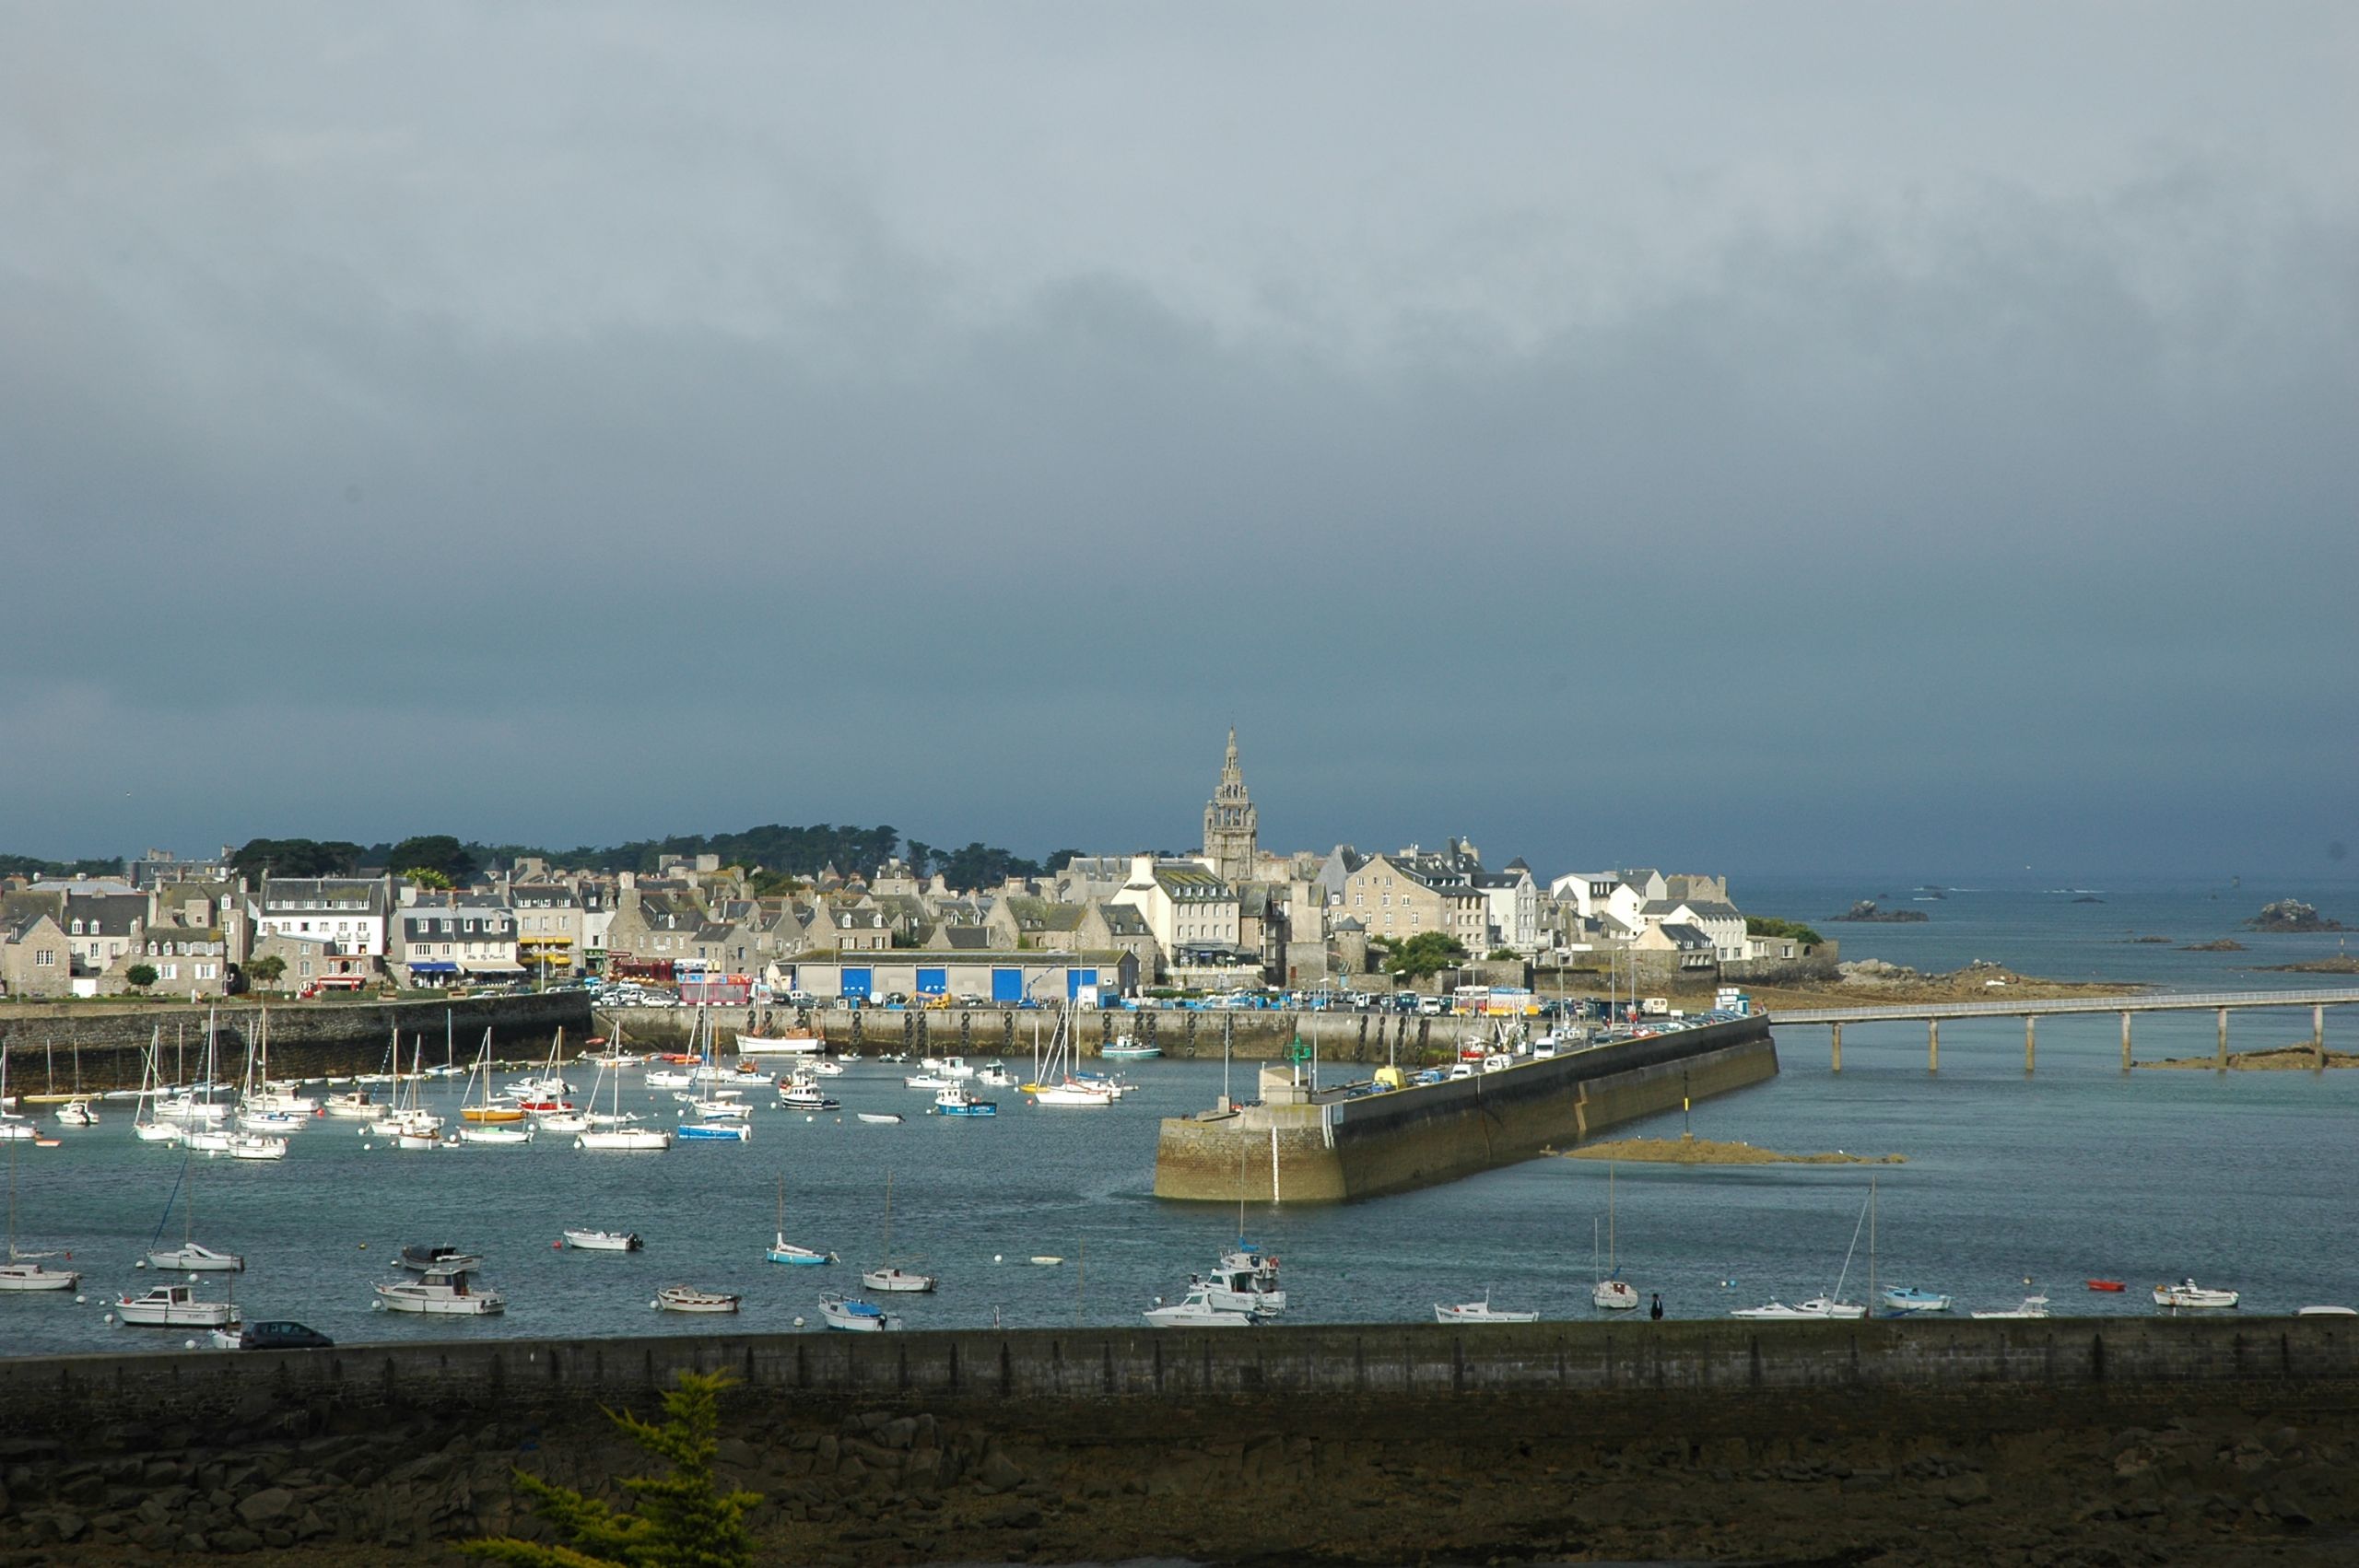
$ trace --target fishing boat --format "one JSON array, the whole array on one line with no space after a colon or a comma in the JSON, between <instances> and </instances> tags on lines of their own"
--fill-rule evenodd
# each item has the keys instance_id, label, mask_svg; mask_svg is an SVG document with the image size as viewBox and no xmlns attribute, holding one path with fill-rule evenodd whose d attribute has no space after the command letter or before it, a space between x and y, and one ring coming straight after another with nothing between
<instances>
[{"instance_id":1,"label":"fishing boat","mask_svg":"<svg viewBox=\"0 0 2359 1568\"><path fill-rule=\"evenodd\" d=\"M1436 1321L1446 1324L1486 1323L1491 1324L1530 1323L1538 1321L1538 1312L1508 1311L1492 1307L1487 1291L1485 1297L1478 1301L1453 1305L1437 1304L1434 1308Z\"/></svg>"},{"instance_id":2,"label":"fishing boat","mask_svg":"<svg viewBox=\"0 0 2359 1568\"><path fill-rule=\"evenodd\" d=\"M985 1086L1003 1087L1015 1087L1017 1081L1015 1075L1007 1069L1003 1061L995 1059L978 1071L976 1082Z\"/></svg>"},{"instance_id":3,"label":"fishing boat","mask_svg":"<svg viewBox=\"0 0 2359 1568\"><path fill-rule=\"evenodd\" d=\"M18 1247L18 1193L16 1145L12 1141L9 1151L9 1186L7 1250L5 1260L0 1260L0 1292L38 1292L72 1290L81 1280L78 1271L49 1269L41 1260L54 1254L21 1252Z\"/></svg>"},{"instance_id":4,"label":"fishing boat","mask_svg":"<svg viewBox=\"0 0 2359 1568\"><path fill-rule=\"evenodd\" d=\"M783 1229L783 1176L778 1182L778 1219L774 1243L765 1253L766 1260L772 1263L799 1266L812 1266L831 1264L837 1261L835 1253L816 1251L787 1242Z\"/></svg>"},{"instance_id":5,"label":"fishing boat","mask_svg":"<svg viewBox=\"0 0 2359 1568\"><path fill-rule=\"evenodd\" d=\"M129 1326L217 1328L241 1321L241 1313L233 1303L206 1301L196 1296L193 1287L184 1283L154 1287L136 1298L125 1294L117 1298L114 1311L118 1323Z\"/></svg>"},{"instance_id":6,"label":"fishing boat","mask_svg":"<svg viewBox=\"0 0 2359 1568\"><path fill-rule=\"evenodd\" d=\"M902 1116L893 1113L875 1113L863 1112L856 1114L856 1119L863 1123L873 1125L899 1125L906 1119Z\"/></svg>"},{"instance_id":7,"label":"fishing boat","mask_svg":"<svg viewBox=\"0 0 2359 1568\"><path fill-rule=\"evenodd\" d=\"M1893 1286L1884 1288L1878 1294L1878 1301L1887 1312L1895 1315L1912 1315L1950 1311L1954 1301L1950 1295L1910 1287Z\"/></svg>"},{"instance_id":8,"label":"fishing boat","mask_svg":"<svg viewBox=\"0 0 2359 1568\"><path fill-rule=\"evenodd\" d=\"M1204 1287L1213 1305L1223 1309L1249 1311L1264 1317L1277 1316L1285 1312L1288 1299L1278 1280L1279 1258L1258 1250L1252 1244L1240 1238L1236 1249L1222 1255L1215 1270L1208 1276L1191 1276L1191 1285Z\"/></svg>"},{"instance_id":9,"label":"fishing boat","mask_svg":"<svg viewBox=\"0 0 2359 1568\"><path fill-rule=\"evenodd\" d=\"M1639 1305L1638 1293L1631 1284L1619 1277L1616 1259L1615 1211L1615 1176L1613 1164L1609 1163L1609 1205L1606 1222L1606 1249L1604 1268L1601 1270L1597 1266L1597 1230L1594 1217L1592 1223L1592 1271L1595 1281L1591 1294L1592 1305L1598 1308L1616 1311L1636 1309Z\"/></svg>"},{"instance_id":10,"label":"fishing boat","mask_svg":"<svg viewBox=\"0 0 2359 1568\"><path fill-rule=\"evenodd\" d=\"M2111 1280L2089 1279L2084 1281L2087 1289L2092 1292L2110 1293L2123 1293L2126 1289L2125 1281Z\"/></svg>"},{"instance_id":11,"label":"fishing boat","mask_svg":"<svg viewBox=\"0 0 2359 1568\"><path fill-rule=\"evenodd\" d=\"M374 1286L379 1309L414 1314L445 1316L490 1316L503 1314L506 1302L496 1289L473 1285L469 1270L444 1267L427 1270L415 1281L403 1281Z\"/></svg>"},{"instance_id":12,"label":"fishing boat","mask_svg":"<svg viewBox=\"0 0 2359 1568\"><path fill-rule=\"evenodd\" d=\"M841 1102L825 1093L814 1082L799 1076L779 1086L780 1106L788 1110L813 1113L834 1111L841 1108Z\"/></svg>"},{"instance_id":13,"label":"fishing boat","mask_svg":"<svg viewBox=\"0 0 2359 1568\"><path fill-rule=\"evenodd\" d=\"M734 1314L739 1311L741 1297L737 1295L706 1292L682 1283L660 1288L651 1305L652 1308L664 1311L696 1314Z\"/></svg>"},{"instance_id":14,"label":"fishing boat","mask_svg":"<svg viewBox=\"0 0 2359 1568\"><path fill-rule=\"evenodd\" d=\"M939 1281L933 1276L901 1269L893 1262L890 1248L892 1223L892 1173L888 1172L886 1194L883 1236L880 1249L886 1259L882 1266L863 1271L862 1283L868 1289L882 1293L931 1293L936 1289Z\"/></svg>"},{"instance_id":15,"label":"fishing boat","mask_svg":"<svg viewBox=\"0 0 2359 1568\"><path fill-rule=\"evenodd\" d=\"M936 1094L933 1114L960 1117L995 1117L998 1109L996 1102L980 1099L960 1084L953 1083Z\"/></svg>"},{"instance_id":16,"label":"fishing boat","mask_svg":"<svg viewBox=\"0 0 2359 1568\"><path fill-rule=\"evenodd\" d=\"M1161 1054L1159 1046L1139 1042L1132 1036L1124 1035L1114 1037L1100 1046L1099 1054L1102 1059L1117 1060L1135 1060L1159 1058Z\"/></svg>"},{"instance_id":17,"label":"fishing boat","mask_svg":"<svg viewBox=\"0 0 2359 1568\"><path fill-rule=\"evenodd\" d=\"M636 1233L620 1233L595 1229L568 1228L561 1233L565 1244L573 1249L613 1252L628 1252L642 1250L643 1239Z\"/></svg>"},{"instance_id":18,"label":"fishing boat","mask_svg":"<svg viewBox=\"0 0 2359 1568\"><path fill-rule=\"evenodd\" d=\"M735 1038L735 1049L742 1056L789 1055L816 1055L824 1049L825 1040L818 1033L807 1030L797 1030L782 1036L765 1036L740 1032Z\"/></svg>"},{"instance_id":19,"label":"fishing boat","mask_svg":"<svg viewBox=\"0 0 2359 1568\"><path fill-rule=\"evenodd\" d=\"M887 1313L874 1304L859 1298L830 1293L819 1297L819 1307L827 1328L853 1332L875 1332L898 1330L903 1327L902 1319L897 1315Z\"/></svg>"},{"instance_id":20,"label":"fishing boat","mask_svg":"<svg viewBox=\"0 0 2359 1568\"><path fill-rule=\"evenodd\" d=\"M1200 1283L1192 1286L1180 1302L1167 1304L1158 1297L1156 1305L1142 1315L1152 1326L1161 1328L1251 1328L1264 1321L1259 1313L1219 1306L1211 1300L1207 1287Z\"/></svg>"},{"instance_id":21,"label":"fishing boat","mask_svg":"<svg viewBox=\"0 0 2359 1568\"><path fill-rule=\"evenodd\" d=\"M2156 1305L2177 1308L2223 1309L2236 1307L2240 1299L2239 1292L2201 1287L2189 1278L2175 1285L2158 1284L2153 1291L2153 1300Z\"/></svg>"},{"instance_id":22,"label":"fishing boat","mask_svg":"<svg viewBox=\"0 0 2359 1568\"><path fill-rule=\"evenodd\" d=\"M74 1099L66 1102L59 1106L55 1114L60 1126L96 1126L100 1119L94 1106L86 1099Z\"/></svg>"},{"instance_id":23,"label":"fishing boat","mask_svg":"<svg viewBox=\"0 0 2359 1568\"><path fill-rule=\"evenodd\" d=\"M820 1059L810 1062L806 1071L815 1076L825 1077L842 1077L848 1070L840 1063L833 1060Z\"/></svg>"},{"instance_id":24,"label":"fishing boat","mask_svg":"<svg viewBox=\"0 0 2359 1568\"><path fill-rule=\"evenodd\" d=\"M2044 1294L2035 1294L2024 1298L2020 1306L2011 1309L1972 1311L1969 1316L1975 1319L2044 1319L2049 1316L2049 1299Z\"/></svg>"}]
</instances>

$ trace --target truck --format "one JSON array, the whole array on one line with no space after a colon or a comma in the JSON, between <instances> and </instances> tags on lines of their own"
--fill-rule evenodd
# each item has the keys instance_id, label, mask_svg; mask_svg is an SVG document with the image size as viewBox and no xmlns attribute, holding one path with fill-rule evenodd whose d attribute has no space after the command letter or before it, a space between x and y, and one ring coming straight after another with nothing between
<instances>
[{"instance_id":1,"label":"truck","mask_svg":"<svg viewBox=\"0 0 2359 1568\"><path fill-rule=\"evenodd\" d=\"M1669 999L1661 997L1650 997L1641 1000L1640 1010L1644 1015L1653 1017L1666 1017L1671 1015L1672 1011Z\"/></svg>"}]
</instances>

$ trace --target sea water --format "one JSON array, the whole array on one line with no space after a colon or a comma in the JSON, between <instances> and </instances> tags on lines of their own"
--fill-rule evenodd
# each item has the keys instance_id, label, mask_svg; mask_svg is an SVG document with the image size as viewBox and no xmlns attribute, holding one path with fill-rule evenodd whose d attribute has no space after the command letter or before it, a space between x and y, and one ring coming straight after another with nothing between
<instances>
[{"instance_id":1,"label":"sea water","mask_svg":"<svg viewBox=\"0 0 2359 1568\"><path fill-rule=\"evenodd\" d=\"M187 1333L107 1324L113 1295L162 1282L134 1259L182 1235L172 1190L194 1189L197 1239L246 1255L246 1274L202 1276L203 1294L233 1293L248 1318L295 1317L343 1341L818 1329L817 1296L887 1258L886 1188L891 1176L890 1258L941 1277L938 1294L887 1298L911 1328L1144 1326L1139 1315L1243 1235L1281 1257L1291 1321L1430 1322L1434 1305L1489 1296L1496 1306L1582 1320L1609 1217L1605 1164L1547 1157L1414 1192L1337 1207L1180 1205L1151 1196L1157 1120L1208 1106L1222 1083L1218 1060L1131 1063L1139 1091L1110 1108L1039 1108L1002 1089L997 1118L937 1118L896 1066L868 1059L829 1083L844 1110L813 1117L760 1105L751 1142L691 1142L654 1154L587 1153L556 1134L525 1145L401 1153L341 1120L317 1117L276 1164L207 1158L133 1139L129 1102L106 1102L100 1127L59 1129L59 1149L15 1145L20 1247L71 1249L85 1295L0 1294L0 1330L12 1355L179 1345ZM2020 1018L1944 1024L1939 1074L1928 1074L1921 1023L1847 1026L1843 1073L1830 1072L1825 1027L1780 1027L1775 1082L1618 1130L1622 1134L1743 1140L1779 1151L1904 1154L1900 1165L1615 1166L1612 1221L1618 1270L1673 1317L1699 1317L1833 1290L1865 1302L1872 1257L1861 1215L1875 1179L1875 1278L1954 1294L1959 1309L2010 1306L2036 1288L2060 1315L2144 1315L2154 1282L2185 1277L2244 1292L2246 1313L2359 1302L2359 1259L2346 1244L2359 1206L2359 1072L2119 1071L2117 1017L2043 1018L2036 1077L2024 1076ZM1941 969L1983 956L2029 973L2205 989L2331 985L2335 977L2258 974L2256 966L2334 952L2335 937L2244 937L2250 953L2200 955L2120 939L2151 931L2195 942L2225 934L2278 890L2237 890L2213 916L2210 886L2083 895L2033 888L1948 895L1923 927L1839 927L1848 953ZM451 1242L486 1256L481 1278L509 1297L504 1317L425 1318L372 1312L372 1289L405 1242ZM2209 1056L2216 1024L2210 1012L2137 1015L2138 1056ZM651 1312L655 1289L676 1281L745 1295L735 1320ZM2234 1048L2307 1041L2306 1008L2233 1014ZM1788 887L1781 913L1805 919L1906 885ZM767 1264L782 1176L788 1240L840 1254L827 1269ZM639 1231L641 1253L584 1254L554 1246L565 1227ZM627 1073L624 1107L672 1121L677 1104ZM2290 894L2347 914L2359 898L2328 885ZM461 1082L429 1083L428 1103L457 1123ZM2355 1009L2329 1013L2329 1032L2359 1030ZM900 1126L860 1124L858 1110L900 1112ZM2088 1293L2089 1277L2126 1281L2120 1295Z\"/></svg>"}]
</instances>

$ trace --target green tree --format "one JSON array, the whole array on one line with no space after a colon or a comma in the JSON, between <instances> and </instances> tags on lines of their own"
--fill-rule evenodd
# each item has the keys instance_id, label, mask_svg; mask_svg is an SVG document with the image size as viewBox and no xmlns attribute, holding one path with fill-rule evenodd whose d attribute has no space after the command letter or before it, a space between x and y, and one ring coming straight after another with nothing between
<instances>
[{"instance_id":1,"label":"green tree","mask_svg":"<svg viewBox=\"0 0 2359 1568\"><path fill-rule=\"evenodd\" d=\"M126 980L134 989L143 990L154 984L158 977L158 972L154 966L144 963L130 965L125 973Z\"/></svg>"},{"instance_id":2,"label":"green tree","mask_svg":"<svg viewBox=\"0 0 2359 1568\"><path fill-rule=\"evenodd\" d=\"M463 885L474 879L478 868L477 860L457 838L448 834L409 837L393 846L385 863L409 874L414 868L434 871L448 879L446 885Z\"/></svg>"},{"instance_id":3,"label":"green tree","mask_svg":"<svg viewBox=\"0 0 2359 1568\"><path fill-rule=\"evenodd\" d=\"M453 885L450 877L443 871L421 865L405 869L400 874L414 885L425 889L448 890Z\"/></svg>"},{"instance_id":4,"label":"green tree","mask_svg":"<svg viewBox=\"0 0 2359 1568\"><path fill-rule=\"evenodd\" d=\"M231 855L231 866L237 873L257 878L265 873L278 877L350 876L356 873L365 852L361 846L345 840L317 841L302 838L279 840L257 838L249 841Z\"/></svg>"},{"instance_id":5,"label":"green tree","mask_svg":"<svg viewBox=\"0 0 2359 1568\"><path fill-rule=\"evenodd\" d=\"M286 968L285 959L276 954L267 954L252 960L245 965L245 975L250 980L271 987L283 977Z\"/></svg>"},{"instance_id":6,"label":"green tree","mask_svg":"<svg viewBox=\"0 0 2359 1568\"><path fill-rule=\"evenodd\" d=\"M1468 952L1457 939L1440 931L1429 930L1418 933L1393 946L1385 961L1386 970L1398 977L1414 979L1428 977L1442 969L1464 964Z\"/></svg>"},{"instance_id":7,"label":"green tree","mask_svg":"<svg viewBox=\"0 0 2359 1568\"><path fill-rule=\"evenodd\" d=\"M1747 915L1744 922L1749 935L1785 937L1811 946L1820 945L1823 942L1822 936L1808 925L1778 918Z\"/></svg>"},{"instance_id":8,"label":"green tree","mask_svg":"<svg viewBox=\"0 0 2359 1568\"><path fill-rule=\"evenodd\" d=\"M606 1413L643 1451L672 1465L669 1475L622 1478L620 1484L638 1503L629 1512L522 1471L514 1471L516 1483L565 1543L551 1547L510 1537L477 1538L459 1545L464 1554L539 1568L590 1568L598 1564L629 1564L636 1568L749 1568L755 1560L753 1540L742 1519L745 1512L762 1500L757 1492L720 1491L711 1470L718 1445L719 1396L733 1381L727 1375L682 1372L663 1399L667 1419L658 1424L611 1410Z\"/></svg>"}]
</instances>

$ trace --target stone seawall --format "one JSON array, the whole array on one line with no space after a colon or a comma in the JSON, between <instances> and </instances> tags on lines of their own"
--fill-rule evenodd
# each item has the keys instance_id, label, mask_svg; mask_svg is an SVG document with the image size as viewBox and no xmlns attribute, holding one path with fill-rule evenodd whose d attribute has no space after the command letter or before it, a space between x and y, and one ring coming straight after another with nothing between
<instances>
[{"instance_id":1,"label":"stone seawall","mask_svg":"<svg viewBox=\"0 0 2359 1568\"><path fill-rule=\"evenodd\" d=\"M1279 1059L1297 1036L1315 1047L1322 1060L1415 1065L1453 1056L1462 1039L1488 1037L1495 1020L1337 1012L1144 1011L1084 1012L1078 1036L1085 1056L1122 1032L1156 1046L1165 1057L1180 1059L1220 1059L1225 1049L1238 1059ZM799 1023L819 1029L834 1050L1015 1058L1030 1055L1036 1025L1043 1042L1054 1028L1055 1014L1044 1011L996 1008L808 1010L741 1004L710 1010L716 1038L725 1051L741 1032L770 1033ZM628 1042L651 1049L685 1049L695 1014L687 1008L599 1008L602 1031L619 1022Z\"/></svg>"},{"instance_id":2,"label":"stone seawall","mask_svg":"<svg viewBox=\"0 0 2359 1568\"><path fill-rule=\"evenodd\" d=\"M1332 1562L1587 1557L2020 1564L2190 1560L2305 1564L2346 1562L2359 1492L2359 1335L2346 1319L2208 1319L1757 1325L1717 1323L1314 1327L1216 1333L1096 1330L406 1344L288 1353L90 1356L0 1363L0 1549L107 1562L128 1546L188 1552L322 1548L321 1562L413 1561L418 1545L484 1531L540 1530L515 1504L512 1465L618 1500L613 1479L649 1468L599 1413L602 1405L647 1413L678 1369L731 1372L720 1476L765 1494L752 1519L766 1561L867 1562L1314 1555Z\"/></svg>"},{"instance_id":3,"label":"stone seawall","mask_svg":"<svg viewBox=\"0 0 2359 1568\"><path fill-rule=\"evenodd\" d=\"M577 1053L593 1032L587 992L567 992L388 1002L309 1001L268 1005L268 1039L274 1077L313 1077L378 1071L397 1028L405 1056L422 1040L428 1064L442 1062L447 1048L463 1063L478 1050L486 1028L492 1030L495 1055L511 1059L545 1056L557 1029L565 1030L568 1057ZM140 1086L142 1054L153 1037L160 1041L165 1070L183 1082L202 1074L209 1009L182 1003L114 1007L82 1005L29 1014L0 1009L0 1048L6 1050L11 1091L41 1094L53 1081L60 1093L71 1087L77 1047L82 1085L95 1092ZM220 1072L234 1076L262 1026L263 1005L242 1000L212 1009Z\"/></svg>"},{"instance_id":4,"label":"stone seawall","mask_svg":"<svg viewBox=\"0 0 2359 1568\"><path fill-rule=\"evenodd\" d=\"M1625 1042L1443 1083L1307 1106L1250 1106L1238 1114L1166 1118L1159 1130L1156 1188L1157 1197L1201 1201L1334 1201L1376 1196L1452 1179L1530 1156L1549 1146L1569 1146L1627 1122L1766 1081L1778 1070L1766 1022L1755 1018Z\"/></svg>"}]
</instances>

